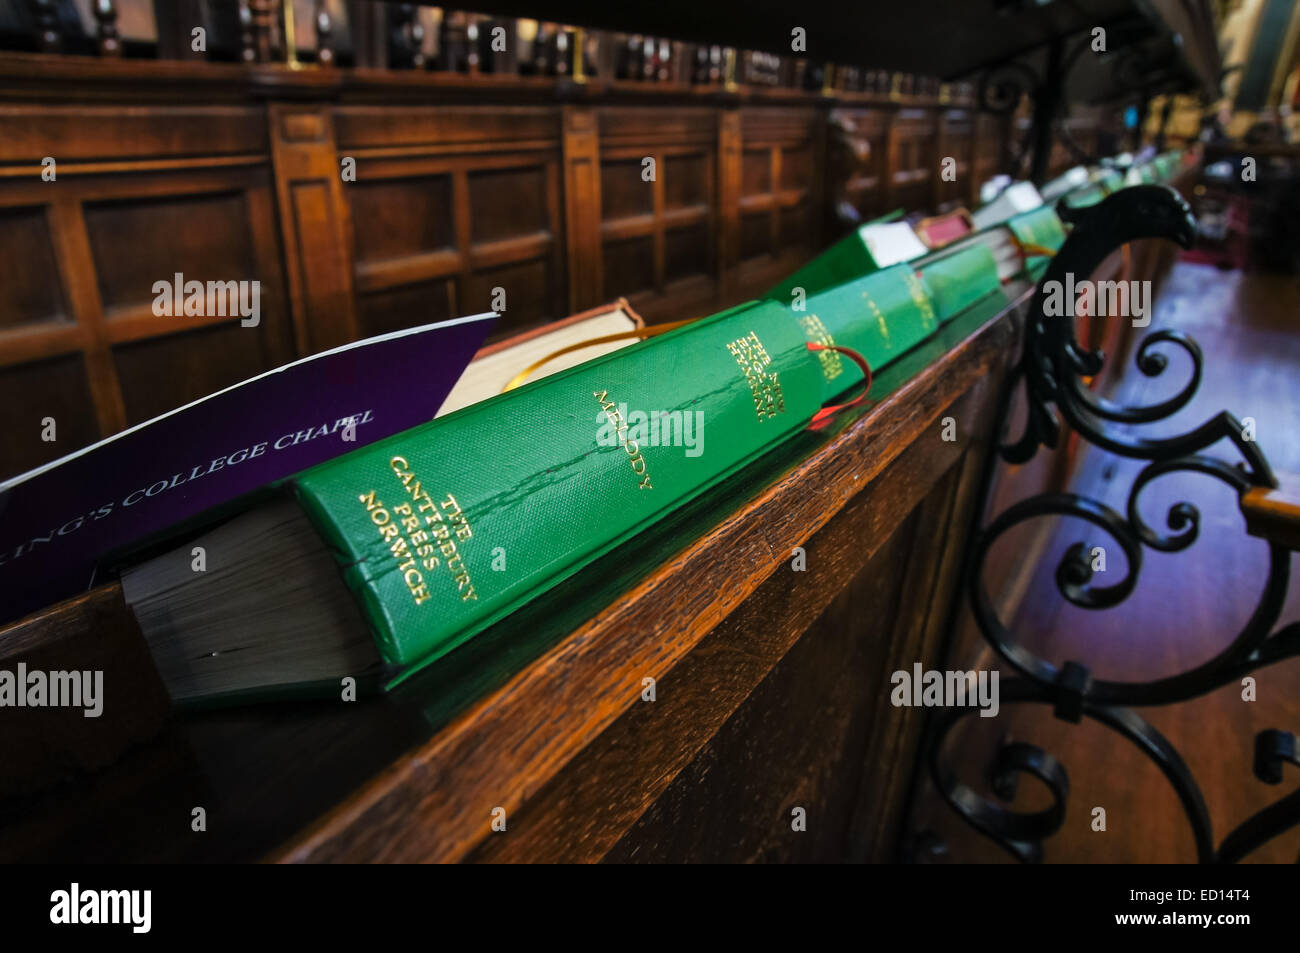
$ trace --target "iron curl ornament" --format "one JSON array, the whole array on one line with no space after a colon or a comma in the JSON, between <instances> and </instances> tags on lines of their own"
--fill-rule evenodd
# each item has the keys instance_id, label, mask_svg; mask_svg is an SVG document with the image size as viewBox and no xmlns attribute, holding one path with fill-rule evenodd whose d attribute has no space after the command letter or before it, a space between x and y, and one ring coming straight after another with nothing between
<instances>
[{"instance_id":1,"label":"iron curl ornament","mask_svg":"<svg viewBox=\"0 0 1300 953\"><path fill-rule=\"evenodd\" d=\"M1149 682L1095 679L1087 666L1070 660L1058 666L1030 651L999 615L983 582L985 564L996 541L1014 528L1035 519L1069 517L1087 522L1122 550L1126 565L1120 581L1098 586L1086 542L1070 544L1056 566L1055 584L1061 598L1082 609L1104 611L1120 605L1138 588L1145 550L1167 553L1188 550L1199 537L1202 517L1192 502L1170 505L1161 531L1142 517L1138 503L1145 488L1171 473L1190 473L1213 478L1240 495L1255 487L1276 487L1277 481L1258 443L1246 437L1242 422L1226 410L1179 434L1155 437L1134 433L1187 407L1200 385L1204 357L1194 339L1178 331L1157 329L1142 340L1133 356L1139 372L1157 378L1171 366L1165 348L1181 350L1191 364L1190 377L1173 396L1145 406L1121 406L1092 393L1084 379L1101 371L1106 357L1079 344L1072 314L1047 314L1047 289L1064 287L1067 275L1089 277L1114 250L1131 241L1160 237L1190 248L1197 230L1187 202L1167 185L1142 185L1123 189L1090 208L1057 208L1073 228L1041 278L1027 315L1022 356L1011 378L1011 389L1022 388L1027 409L1023 432L998 448L1001 459L1015 464L1030 460L1041 447L1056 448L1062 436L1062 421L1092 445L1119 456L1148 462L1133 479L1123 513L1094 498L1074 493L1043 493L1013 504L971 537L964 582L979 632L1015 676L1002 681L1000 702L1047 706L1056 718L1077 724L1087 717L1126 739L1158 767L1176 794L1191 829L1199 862L1233 863L1300 822L1300 790L1251 816L1216 846L1205 801L1189 768L1174 746L1134 709L1175 703L1198 697L1279 661L1300 655L1300 622L1275 631L1289 585L1290 554L1287 547L1267 541L1268 569L1254 610L1241 629L1207 662ZM938 710L928 726L922 762L937 790L965 821L1024 863L1043 859L1043 844L1063 823L1070 789L1067 769L1056 756L1030 743L1002 740L988 769L992 800L960 780L945 758L944 739L976 708L955 707ZM1291 732L1268 730L1256 735L1254 773L1264 783L1281 784L1284 764L1300 765L1300 746ZM1011 808L1022 775L1036 778L1050 793L1051 806L1031 813ZM1230 461L1205 452L1218 443L1231 444L1239 458ZM934 834L923 831L913 843L933 842Z\"/></svg>"}]
</instances>

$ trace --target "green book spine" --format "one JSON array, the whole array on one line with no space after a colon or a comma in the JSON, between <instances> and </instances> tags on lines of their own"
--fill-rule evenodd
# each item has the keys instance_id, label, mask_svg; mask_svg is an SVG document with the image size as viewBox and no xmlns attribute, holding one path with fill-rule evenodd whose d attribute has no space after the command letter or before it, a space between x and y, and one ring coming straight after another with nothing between
<instances>
[{"instance_id":1,"label":"green book spine","mask_svg":"<svg viewBox=\"0 0 1300 953\"><path fill-rule=\"evenodd\" d=\"M940 324L947 321L990 294L1001 293L1001 286L993 253L987 245L981 243L969 246L921 267L921 273L928 295L934 304Z\"/></svg>"},{"instance_id":2,"label":"green book spine","mask_svg":"<svg viewBox=\"0 0 1300 953\"><path fill-rule=\"evenodd\" d=\"M821 253L768 292L764 297L787 304L791 302L793 289L802 288L805 295L813 295L838 285L847 283L880 269L861 235L862 230L872 225L891 222L900 219L904 212L900 209L865 223Z\"/></svg>"},{"instance_id":3,"label":"green book spine","mask_svg":"<svg viewBox=\"0 0 1300 953\"><path fill-rule=\"evenodd\" d=\"M878 368L923 338L937 322L921 282L903 265L808 299L806 314L772 301L748 304L567 370L320 465L294 479L299 501L340 560L346 582L360 600L384 659L399 670L395 683L566 578L726 477L776 443L802 429L826 400L860 383L861 374L850 360L832 361L805 346L811 340L854 348Z\"/></svg>"},{"instance_id":4,"label":"green book spine","mask_svg":"<svg viewBox=\"0 0 1300 953\"><path fill-rule=\"evenodd\" d=\"M1064 244L1065 236L1064 226L1054 209L1045 206L1014 217L1007 223L1012 232L1020 242L1039 246L1056 251ZM1046 271L1050 262L1048 258L1028 256L1025 270L1032 281L1038 281Z\"/></svg>"},{"instance_id":5,"label":"green book spine","mask_svg":"<svg viewBox=\"0 0 1300 953\"><path fill-rule=\"evenodd\" d=\"M819 323L835 344L856 351L864 357L873 370L878 370L908 351L936 329L939 324L938 314L923 281L908 264L897 264L851 282L831 288L808 300L806 312L789 311L797 317L811 340L818 340L812 331ZM848 381L832 377L824 390L824 400L828 401L861 379L856 371Z\"/></svg>"},{"instance_id":6,"label":"green book spine","mask_svg":"<svg viewBox=\"0 0 1300 953\"><path fill-rule=\"evenodd\" d=\"M1100 185L1094 183L1069 192L1063 197L1063 201L1070 207L1087 207L1097 204L1106 198L1109 193Z\"/></svg>"},{"instance_id":7,"label":"green book spine","mask_svg":"<svg viewBox=\"0 0 1300 953\"><path fill-rule=\"evenodd\" d=\"M1124 178L1123 174L1114 169L1108 169L1103 175L1100 180L1100 184L1106 193L1108 195L1124 187Z\"/></svg>"},{"instance_id":8,"label":"green book spine","mask_svg":"<svg viewBox=\"0 0 1300 953\"><path fill-rule=\"evenodd\" d=\"M1008 221L1008 226L1019 241L1044 247L1056 251L1063 245L1065 238L1064 225L1051 207L1044 207L1020 214Z\"/></svg>"},{"instance_id":9,"label":"green book spine","mask_svg":"<svg viewBox=\"0 0 1300 953\"><path fill-rule=\"evenodd\" d=\"M814 295L828 288L849 282L858 277L878 270L878 266L868 250L866 244L855 231L800 268L781 283L769 291L765 297L778 302L788 303L792 300L795 288L803 289L803 295Z\"/></svg>"},{"instance_id":10,"label":"green book spine","mask_svg":"<svg viewBox=\"0 0 1300 953\"><path fill-rule=\"evenodd\" d=\"M1157 156L1153 161L1157 169L1159 180L1163 182L1168 182L1175 178L1181 166L1181 151L1173 150Z\"/></svg>"}]
</instances>

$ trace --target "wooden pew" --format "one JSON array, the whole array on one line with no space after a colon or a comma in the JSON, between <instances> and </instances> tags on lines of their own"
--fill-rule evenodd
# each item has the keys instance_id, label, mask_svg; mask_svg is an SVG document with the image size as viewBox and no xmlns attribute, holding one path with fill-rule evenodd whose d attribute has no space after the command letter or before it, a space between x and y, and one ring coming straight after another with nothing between
<instances>
[{"instance_id":1,"label":"wooden pew","mask_svg":"<svg viewBox=\"0 0 1300 953\"><path fill-rule=\"evenodd\" d=\"M869 407L825 432L809 433L757 461L710 494L487 632L391 695L359 702L284 703L162 717L146 702L157 679L140 655L140 635L114 586L0 632L0 645L33 644L67 633L134 647L114 676L109 702L137 705L134 736L115 735L109 721L84 720L82 747L112 746L111 763L40 765L43 777L9 778L0 855L5 860L715 860L881 860L893 857L924 711L889 702L890 673L918 662L935 666L944 651L967 532L982 507L984 475L1005 378L1017 355L1026 287L1010 308L964 314L877 377ZM956 440L943 439L947 417L956 420ZM193 828L200 807L205 830Z\"/></svg>"}]
</instances>

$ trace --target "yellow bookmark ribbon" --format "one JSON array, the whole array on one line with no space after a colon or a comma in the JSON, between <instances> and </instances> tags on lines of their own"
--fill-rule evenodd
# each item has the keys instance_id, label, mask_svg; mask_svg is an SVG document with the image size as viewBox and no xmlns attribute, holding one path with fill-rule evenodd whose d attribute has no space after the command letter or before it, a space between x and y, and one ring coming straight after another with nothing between
<instances>
[{"instance_id":1,"label":"yellow bookmark ribbon","mask_svg":"<svg viewBox=\"0 0 1300 953\"><path fill-rule=\"evenodd\" d=\"M531 364L516 375L502 388L502 394L522 385L532 373L555 358L595 345L631 339L646 339L693 323L697 319L689 319L593 338L557 349Z\"/></svg>"},{"instance_id":2,"label":"yellow bookmark ribbon","mask_svg":"<svg viewBox=\"0 0 1300 953\"><path fill-rule=\"evenodd\" d=\"M1027 257L1040 256L1051 257L1055 256L1056 251L1050 248L1032 243L1017 241L1022 251Z\"/></svg>"}]
</instances>

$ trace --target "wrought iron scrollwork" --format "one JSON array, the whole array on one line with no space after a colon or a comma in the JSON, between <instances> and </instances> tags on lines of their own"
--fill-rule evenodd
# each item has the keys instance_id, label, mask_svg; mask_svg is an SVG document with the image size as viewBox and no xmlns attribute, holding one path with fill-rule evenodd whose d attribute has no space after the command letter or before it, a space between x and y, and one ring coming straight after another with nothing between
<instances>
[{"instance_id":1,"label":"wrought iron scrollwork","mask_svg":"<svg viewBox=\"0 0 1300 953\"><path fill-rule=\"evenodd\" d=\"M1042 82L1039 76L1029 65L1019 62L1008 62L981 73L977 88L977 101L982 109L1000 115L1009 115L1015 111L1026 94L1032 94Z\"/></svg>"},{"instance_id":2,"label":"wrought iron scrollwork","mask_svg":"<svg viewBox=\"0 0 1300 953\"><path fill-rule=\"evenodd\" d=\"M1191 772L1171 743L1133 709L1193 699L1278 661L1300 655L1300 623L1275 631L1289 584L1290 553L1284 546L1268 542L1268 570L1253 614L1212 658L1190 669L1154 680L1124 682L1093 678L1087 667L1074 661L1058 666L1028 650L998 613L984 583L984 566L995 543L1012 529L1035 519L1069 517L1088 523L1122 550L1125 568L1119 581L1098 586L1086 541L1069 545L1055 568L1055 584L1062 599L1087 610L1105 610L1120 605L1139 585L1145 549L1169 554L1189 549L1199 537L1202 522L1198 508L1185 500L1168 507L1163 530L1144 520L1138 501L1155 480L1180 472L1212 477L1240 495L1256 487L1276 487L1276 479L1258 443L1246 438L1239 420L1224 410L1190 430L1171 436L1149 437L1137 432L1187 407L1201 382L1203 355L1195 340L1176 330L1158 330L1145 337L1135 352L1138 371L1157 378L1171 365L1164 349L1179 349L1191 364L1190 379L1172 396L1144 406L1121 406L1096 396L1083 379L1100 371L1106 356L1079 345L1071 313L1048 314L1046 291L1072 274L1086 279L1120 244L1144 238L1166 238L1189 248L1196 230L1187 202L1166 186L1144 185L1121 190L1090 209L1060 209L1073 229L1041 279L1026 320L1024 348L1012 385L1023 390L1028 413L1022 434L998 450L1006 462L1027 462L1040 448L1057 446L1064 421L1087 442L1119 456L1149 461L1132 480L1123 514L1098 500L1072 493L1040 494L1012 505L972 537L965 583L979 632L1016 676L1001 684L1000 704L1049 705L1057 718L1077 723L1086 717L1121 735L1159 767L1179 798L1192 831L1200 862L1233 862L1300 821L1300 791L1281 799L1233 830L1216 850L1204 800ZM989 774L991 788L1001 801L1013 801L1019 776L1032 775L1051 792L1051 807L1023 814L983 796L958 778L945 760L944 741L955 726L978 709L957 707L940 710L930 727L924 762L938 791L966 821L1023 862L1041 861L1044 841L1060 829L1069 792L1067 769L1053 754L1021 741L1005 741L997 751ZM1280 783L1284 763L1300 765L1295 736L1267 730L1256 739L1255 774L1265 783ZM1203 452L1224 440L1235 448L1240 459L1227 461Z\"/></svg>"}]
</instances>

